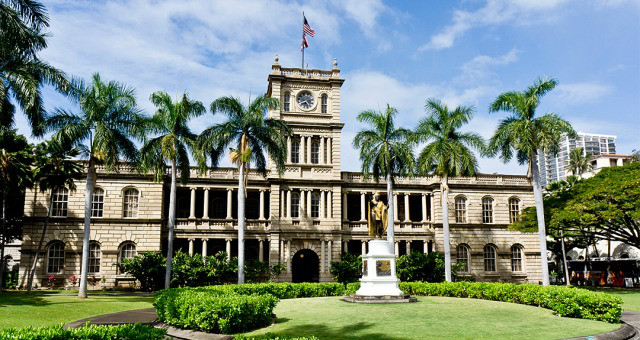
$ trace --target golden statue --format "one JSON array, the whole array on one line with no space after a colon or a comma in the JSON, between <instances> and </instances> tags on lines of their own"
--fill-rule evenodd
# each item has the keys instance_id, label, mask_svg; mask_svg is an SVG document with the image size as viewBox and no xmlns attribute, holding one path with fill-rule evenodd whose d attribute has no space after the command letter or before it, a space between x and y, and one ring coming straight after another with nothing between
<instances>
[{"instance_id":1,"label":"golden statue","mask_svg":"<svg viewBox=\"0 0 640 340\"><path fill-rule=\"evenodd\" d=\"M374 236L377 238L383 238L387 229L388 215L388 207L379 199L380 193L376 192L373 197L368 203L368 222L369 236Z\"/></svg>"}]
</instances>

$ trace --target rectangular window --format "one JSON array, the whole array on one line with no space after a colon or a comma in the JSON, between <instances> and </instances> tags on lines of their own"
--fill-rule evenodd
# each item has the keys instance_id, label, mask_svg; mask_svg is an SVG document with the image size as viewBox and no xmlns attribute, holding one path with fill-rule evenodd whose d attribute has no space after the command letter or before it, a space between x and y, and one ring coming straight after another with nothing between
<instances>
[{"instance_id":1,"label":"rectangular window","mask_svg":"<svg viewBox=\"0 0 640 340\"><path fill-rule=\"evenodd\" d=\"M299 163L300 161L300 142L298 141L293 141L291 147L291 162L294 163Z\"/></svg>"},{"instance_id":2,"label":"rectangular window","mask_svg":"<svg viewBox=\"0 0 640 340\"><path fill-rule=\"evenodd\" d=\"M457 249L456 258L456 263L463 263L463 267L460 270L460 272L469 272L468 255L468 250L467 246L463 245L459 245Z\"/></svg>"},{"instance_id":3,"label":"rectangular window","mask_svg":"<svg viewBox=\"0 0 640 340\"><path fill-rule=\"evenodd\" d=\"M314 164L318 164L319 162L319 143L317 142L313 142L311 145L311 163Z\"/></svg>"},{"instance_id":4,"label":"rectangular window","mask_svg":"<svg viewBox=\"0 0 640 340\"><path fill-rule=\"evenodd\" d=\"M94 192L92 196L92 200L91 217L103 217L104 195L104 190L100 188L95 188Z\"/></svg>"},{"instance_id":5,"label":"rectangular window","mask_svg":"<svg viewBox=\"0 0 640 340\"><path fill-rule=\"evenodd\" d=\"M89 259L89 270L88 270L90 274L95 274L100 272L100 268L101 252L100 247L97 243L92 243L90 246Z\"/></svg>"},{"instance_id":6,"label":"rectangular window","mask_svg":"<svg viewBox=\"0 0 640 340\"><path fill-rule=\"evenodd\" d=\"M285 93L284 95L283 106L283 111L288 112L290 111L290 95L289 93Z\"/></svg>"},{"instance_id":7,"label":"rectangular window","mask_svg":"<svg viewBox=\"0 0 640 340\"><path fill-rule=\"evenodd\" d=\"M518 220L519 214L519 200L514 198L513 198L509 200L509 209L510 223L514 223Z\"/></svg>"},{"instance_id":8,"label":"rectangular window","mask_svg":"<svg viewBox=\"0 0 640 340\"><path fill-rule=\"evenodd\" d=\"M493 223L493 200L490 198L484 198L482 202L482 211L483 223Z\"/></svg>"},{"instance_id":9,"label":"rectangular window","mask_svg":"<svg viewBox=\"0 0 640 340\"><path fill-rule=\"evenodd\" d=\"M299 210L300 208L300 193L294 191L291 195L291 217L294 218L298 218L300 214Z\"/></svg>"},{"instance_id":10,"label":"rectangular window","mask_svg":"<svg viewBox=\"0 0 640 340\"><path fill-rule=\"evenodd\" d=\"M313 192L311 196L312 197L311 204L311 217L314 218L318 218L319 216L319 208L320 198L320 194L316 192Z\"/></svg>"},{"instance_id":11,"label":"rectangular window","mask_svg":"<svg viewBox=\"0 0 640 340\"><path fill-rule=\"evenodd\" d=\"M53 190L51 199L52 201L52 207L51 216L58 217L66 217L68 212L68 204L69 192L67 188L63 188Z\"/></svg>"},{"instance_id":12,"label":"rectangular window","mask_svg":"<svg viewBox=\"0 0 640 340\"><path fill-rule=\"evenodd\" d=\"M521 272L522 270L522 249L518 246L513 246L512 249L512 271L517 272Z\"/></svg>"},{"instance_id":13,"label":"rectangular window","mask_svg":"<svg viewBox=\"0 0 640 340\"><path fill-rule=\"evenodd\" d=\"M484 251L484 270L488 272L495 272L496 270L496 249L491 246L485 246Z\"/></svg>"},{"instance_id":14,"label":"rectangular window","mask_svg":"<svg viewBox=\"0 0 640 340\"><path fill-rule=\"evenodd\" d=\"M135 189L127 189L124 194L123 217L130 217L134 218L137 217L138 209L139 192Z\"/></svg>"},{"instance_id":15,"label":"rectangular window","mask_svg":"<svg viewBox=\"0 0 640 340\"><path fill-rule=\"evenodd\" d=\"M455 199L455 213L456 223L466 223L466 199L462 197L459 197Z\"/></svg>"},{"instance_id":16,"label":"rectangular window","mask_svg":"<svg viewBox=\"0 0 640 340\"><path fill-rule=\"evenodd\" d=\"M324 93L321 97L321 112L323 113L327 113L328 111L328 96L325 94Z\"/></svg>"},{"instance_id":17,"label":"rectangular window","mask_svg":"<svg viewBox=\"0 0 640 340\"><path fill-rule=\"evenodd\" d=\"M51 244L47 253L47 274L57 274L63 271L64 265L64 243L57 241L55 243Z\"/></svg>"}]
</instances>

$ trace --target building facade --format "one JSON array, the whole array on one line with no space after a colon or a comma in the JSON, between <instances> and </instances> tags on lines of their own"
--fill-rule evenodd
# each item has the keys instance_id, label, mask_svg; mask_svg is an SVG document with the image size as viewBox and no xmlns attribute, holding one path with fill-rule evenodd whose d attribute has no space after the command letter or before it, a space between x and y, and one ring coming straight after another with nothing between
<instances>
[{"instance_id":1,"label":"building facade","mask_svg":"<svg viewBox=\"0 0 640 340\"><path fill-rule=\"evenodd\" d=\"M576 148L582 148L584 155L597 156L607 154L616 154L616 149L615 142L617 137L612 135L607 135L581 132L577 132L577 138L571 138L565 134L562 138L560 142L558 153L555 155L548 151L538 153L538 161L540 172L542 186L545 187L549 184L557 181L564 180L571 175L569 168L569 156L571 151Z\"/></svg>"},{"instance_id":2,"label":"building facade","mask_svg":"<svg viewBox=\"0 0 640 340\"><path fill-rule=\"evenodd\" d=\"M288 154L284 172L279 174L271 162L266 178L254 172L249 173L246 207L246 258L284 264L286 268L278 279L282 281L330 281L329 265L345 252L358 255L366 252L369 239L366 218L366 204L377 191L386 200L386 183L363 178L361 173L341 171L341 162L357 162L352 159L342 160L340 153L342 123L340 105L342 80L336 61L331 70L281 68L276 57L269 76L267 95L281 100L281 108L268 113L270 117L286 120L294 133L288 140ZM475 177L451 178L449 204L453 262L464 262L463 274L473 275L484 281L541 282L538 235L511 231L507 227L524 208L534 204L530 181L524 176L498 175L479 175ZM96 287L115 287L132 279L117 272L114 264L120 259L144 251L163 251L166 246L169 184L154 182L151 175L140 174L125 166L117 173L107 173L100 167L92 209L90 274ZM179 186L177 196L176 248L209 256L224 250L233 257L237 255L237 168L217 168L201 174L192 168L188 184ZM25 205L26 219L22 245L21 284L25 283L26 269L32 261L46 213L47 196L53 193L54 207L45 240L46 254L37 264L36 281L40 286L79 274L82 243L84 192L61 189L51 193L28 192ZM399 256L413 251L428 252L443 250L440 178L432 176L397 178L395 190L395 251ZM78 181L77 188L84 188L84 183Z\"/></svg>"}]
</instances>

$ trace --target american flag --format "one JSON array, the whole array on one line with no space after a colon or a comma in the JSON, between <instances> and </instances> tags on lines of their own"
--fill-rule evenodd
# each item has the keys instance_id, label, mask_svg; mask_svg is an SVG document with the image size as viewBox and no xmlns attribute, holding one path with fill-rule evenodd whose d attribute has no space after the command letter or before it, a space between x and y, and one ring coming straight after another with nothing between
<instances>
[{"instance_id":1,"label":"american flag","mask_svg":"<svg viewBox=\"0 0 640 340\"><path fill-rule=\"evenodd\" d=\"M303 51L304 49L309 47L308 43L306 39L306 36L303 32L303 36L301 46L301 50Z\"/></svg>"},{"instance_id":2,"label":"american flag","mask_svg":"<svg viewBox=\"0 0 640 340\"><path fill-rule=\"evenodd\" d=\"M314 37L315 33L315 32L310 26L306 18L306 17L303 16L304 21L303 25L303 29L304 33L308 34L312 37Z\"/></svg>"}]
</instances>

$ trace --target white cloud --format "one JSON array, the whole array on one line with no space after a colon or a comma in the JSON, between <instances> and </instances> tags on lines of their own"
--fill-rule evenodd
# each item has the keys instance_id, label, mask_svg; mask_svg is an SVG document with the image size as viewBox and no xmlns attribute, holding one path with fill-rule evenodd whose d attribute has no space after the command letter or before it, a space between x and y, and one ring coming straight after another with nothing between
<instances>
[{"instance_id":1,"label":"white cloud","mask_svg":"<svg viewBox=\"0 0 640 340\"><path fill-rule=\"evenodd\" d=\"M461 76L457 78L457 81L468 83L484 80L495 74L491 71L492 67L509 65L517 61L519 53L518 49L514 48L508 52L501 56L493 57L486 55L479 55L464 64L460 68L462 72Z\"/></svg>"},{"instance_id":2,"label":"white cloud","mask_svg":"<svg viewBox=\"0 0 640 340\"><path fill-rule=\"evenodd\" d=\"M569 0L487 0L486 5L474 11L458 10L454 11L452 18L452 22L438 33L432 35L429 41L420 47L420 50L440 50L452 47L457 39L469 30L475 27L513 23L522 24L530 22L532 20L549 20L551 12Z\"/></svg>"},{"instance_id":3,"label":"white cloud","mask_svg":"<svg viewBox=\"0 0 640 340\"><path fill-rule=\"evenodd\" d=\"M573 105L594 102L611 93L613 90L612 86L606 84L602 84L594 82L580 82L578 83L568 83L566 84L560 83L556 89L552 94L555 100L563 104Z\"/></svg>"}]
</instances>

